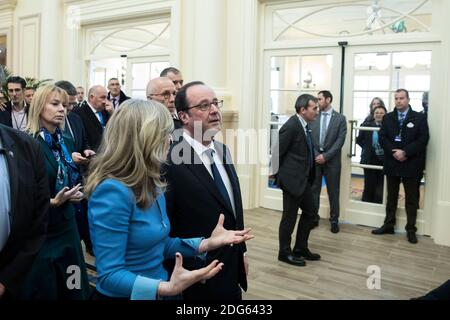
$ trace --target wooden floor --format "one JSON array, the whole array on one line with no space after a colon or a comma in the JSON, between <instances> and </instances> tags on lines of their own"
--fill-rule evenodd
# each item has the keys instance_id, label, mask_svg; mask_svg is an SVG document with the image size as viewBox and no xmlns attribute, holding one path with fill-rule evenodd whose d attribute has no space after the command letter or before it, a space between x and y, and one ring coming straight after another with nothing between
<instances>
[{"instance_id":1,"label":"wooden floor","mask_svg":"<svg viewBox=\"0 0 450 320\"><path fill-rule=\"evenodd\" d=\"M303 299L406 299L420 296L450 279L450 247L435 245L430 238L418 236L419 243L414 245L407 242L405 233L390 235L374 236L370 232L373 228L346 224L340 224L341 233L336 234L330 233L328 220L321 219L319 227L312 230L309 243L311 251L322 255L321 261L307 261L306 267L296 267L278 261L278 228L281 216L280 212L263 209L245 211L245 222L247 227L252 227L255 238L247 243L250 266L248 291L244 295L245 300L260 299L286 300ZM372 265L379 266L381 271L381 290L369 290L366 283L369 276L366 269Z\"/></svg>"},{"instance_id":2,"label":"wooden floor","mask_svg":"<svg viewBox=\"0 0 450 320\"><path fill-rule=\"evenodd\" d=\"M392 235L373 236L370 232L372 228L347 224L340 224L340 233L334 234L329 231L329 221L322 219L319 226L311 232L309 245L312 252L319 253L323 258L319 261L307 262L306 267L296 267L278 261L278 228L282 212L263 209L245 211L245 222L247 227L252 227L255 238L247 243L250 270L248 278L248 291L243 296L245 300L265 299L276 300L317 299L406 299L420 296L450 279L450 247L435 245L430 238L418 236L419 243L414 245L407 242L405 233ZM368 290L367 285L368 274L366 269L372 265L379 266L381 271L381 290ZM86 261L94 266L96 260L85 253ZM89 270L91 282L95 283L95 272Z\"/></svg>"}]
</instances>

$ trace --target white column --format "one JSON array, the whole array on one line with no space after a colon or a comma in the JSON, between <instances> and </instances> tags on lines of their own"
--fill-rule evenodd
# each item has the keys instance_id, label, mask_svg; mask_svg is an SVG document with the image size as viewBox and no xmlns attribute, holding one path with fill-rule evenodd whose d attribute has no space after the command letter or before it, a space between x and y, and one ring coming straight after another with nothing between
<instances>
[{"instance_id":1,"label":"white column","mask_svg":"<svg viewBox=\"0 0 450 320\"><path fill-rule=\"evenodd\" d=\"M83 51L84 47L81 42L81 16L82 12L80 6L76 4L67 3L63 8L64 18L64 25L62 30L65 30L63 42L63 53L64 57L63 61L68 62L63 64L62 69L62 78L71 82L76 86L82 86L86 87L86 83L88 76L84 77L85 64L84 60Z\"/></svg>"},{"instance_id":2,"label":"white column","mask_svg":"<svg viewBox=\"0 0 450 320\"><path fill-rule=\"evenodd\" d=\"M227 8L225 0L186 0L181 2L182 8L183 23L182 34L182 69L184 76L188 81L195 80L199 80L204 82L209 86L220 91L226 87L226 81L227 77L226 73L227 57L226 45L227 37L226 27L227 17Z\"/></svg>"},{"instance_id":3,"label":"white column","mask_svg":"<svg viewBox=\"0 0 450 320\"><path fill-rule=\"evenodd\" d=\"M239 117L239 123L238 128L243 131L237 133L234 145L230 145L229 138L227 141L230 149L235 149L235 162L240 181L244 209L257 207L259 203L258 198L259 193L258 176L258 163L259 159L257 155L261 153L259 148L265 148L258 134L257 126L260 116L257 93L258 83L257 68L259 55L257 46L259 37L258 32L258 0L228 0L228 34L227 47L228 63L227 67L228 79L228 90L232 93L230 103L233 110L237 110Z\"/></svg>"},{"instance_id":4,"label":"white column","mask_svg":"<svg viewBox=\"0 0 450 320\"><path fill-rule=\"evenodd\" d=\"M64 30L62 6L61 0L42 0L41 23L41 41L40 72L40 79L48 79L61 80L61 70L63 46L62 38L63 30Z\"/></svg>"},{"instance_id":5,"label":"white column","mask_svg":"<svg viewBox=\"0 0 450 320\"><path fill-rule=\"evenodd\" d=\"M450 111L448 107L450 104L450 96L448 88L450 87L450 21L447 14L450 10L450 2L445 0L433 0L433 31L440 34L442 41L433 52L432 68L431 72L432 76L431 83L428 119L428 123L430 128L430 140L427 150L427 155L425 201L425 208L431 218L431 236L437 244L450 246L450 234L449 230L450 222L450 168L448 164L450 160L450 149L448 143L448 124L450 120Z\"/></svg>"}]
</instances>

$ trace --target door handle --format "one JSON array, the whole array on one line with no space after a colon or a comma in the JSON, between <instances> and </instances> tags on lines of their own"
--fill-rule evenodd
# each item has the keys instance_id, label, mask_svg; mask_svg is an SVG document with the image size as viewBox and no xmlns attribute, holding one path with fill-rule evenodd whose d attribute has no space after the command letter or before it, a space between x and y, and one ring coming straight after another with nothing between
<instances>
[{"instance_id":1,"label":"door handle","mask_svg":"<svg viewBox=\"0 0 450 320\"><path fill-rule=\"evenodd\" d=\"M347 153L348 158L353 158L351 157L356 156L356 138L355 129L357 126L357 120L349 120L350 128L350 149L348 155Z\"/></svg>"}]
</instances>

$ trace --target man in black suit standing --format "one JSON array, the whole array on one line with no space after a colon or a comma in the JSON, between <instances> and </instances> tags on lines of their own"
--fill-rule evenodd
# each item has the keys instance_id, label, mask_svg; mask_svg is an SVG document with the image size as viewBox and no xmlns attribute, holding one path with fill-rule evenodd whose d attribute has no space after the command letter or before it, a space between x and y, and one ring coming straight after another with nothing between
<instances>
[{"instance_id":1,"label":"man in black suit standing","mask_svg":"<svg viewBox=\"0 0 450 320\"><path fill-rule=\"evenodd\" d=\"M116 78L111 78L108 82L108 90L109 90L107 98L112 104L114 109L117 109L120 105L123 102L129 99L130 99L121 89L121 85L118 79Z\"/></svg>"},{"instance_id":2,"label":"man in black suit standing","mask_svg":"<svg viewBox=\"0 0 450 320\"><path fill-rule=\"evenodd\" d=\"M2 125L0 125L0 299L7 299L17 297L21 286L21 281L25 279L27 273L33 262L35 256L39 251L46 237L48 215L47 211L50 203L50 198L46 171L43 154L39 144L30 136Z\"/></svg>"},{"instance_id":3,"label":"man in black suit standing","mask_svg":"<svg viewBox=\"0 0 450 320\"><path fill-rule=\"evenodd\" d=\"M310 232L313 227L316 209L311 187L315 177L314 148L312 143L311 132L309 125L318 115L317 99L313 96L308 94L302 94L297 99L295 105L296 114L291 117L281 128L279 132L279 141L274 148L272 161L276 175L276 183L283 192L283 212L279 228L279 251L278 260L290 264L298 266L306 266L305 260L320 260L320 255L311 252L308 247L308 240ZM296 224L298 209L302 208L302 212L298 226L294 248L291 251L291 236Z\"/></svg>"},{"instance_id":4,"label":"man in black suit standing","mask_svg":"<svg viewBox=\"0 0 450 320\"><path fill-rule=\"evenodd\" d=\"M88 100L83 102L78 108L74 108L73 112L80 116L83 122L84 127L86 131L89 147L96 152L100 144L102 138L104 127L106 126L107 122L114 111L114 109L111 102L107 100L107 91L103 86L97 85L92 87L91 87L88 93Z\"/></svg>"},{"instance_id":5,"label":"man in black suit standing","mask_svg":"<svg viewBox=\"0 0 450 320\"><path fill-rule=\"evenodd\" d=\"M383 226L372 231L373 234L393 234L396 221L396 214L400 182L402 182L405 190L405 206L407 217L407 223L405 227L408 241L413 244L417 243L416 230L416 226L417 210L419 206L419 191L418 184L422 177L425 166L426 148L429 138L429 130L426 115L412 110L409 104L409 94L407 90L403 89L398 89L395 93L395 110L385 115L382 122L379 137L379 142L384 150L384 171L387 181L387 194L386 215Z\"/></svg>"},{"instance_id":6,"label":"man in black suit standing","mask_svg":"<svg viewBox=\"0 0 450 320\"><path fill-rule=\"evenodd\" d=\"M167 209L171 224L171 236L184 238L195 237L209 237L215 226L219 216L222 212L225 217L224 228L231 230L239 230L244 229L243 209L239 181L228 148L223 144L214 140L214 136L221 130L222 120L220 109L223 104L223 100L218 100L213 90L201 82L192 82L179 89L176 98L176 106L184 131L179 141L172 144L169 154L168 165L164 170L168 184L168 190L166 194L167 204ZM223 270L213 278L204 283L195 284L183 292L184 299L191 300L201 299L212 300L242 300L241 288L247 290L247 268L246 247L243 243L238 245L223 247L207 254L206 261L198 258L184 259L184 267L191 270L206 266L210 261L217 259L224 264Z\"/></svg>"}]
</instances>

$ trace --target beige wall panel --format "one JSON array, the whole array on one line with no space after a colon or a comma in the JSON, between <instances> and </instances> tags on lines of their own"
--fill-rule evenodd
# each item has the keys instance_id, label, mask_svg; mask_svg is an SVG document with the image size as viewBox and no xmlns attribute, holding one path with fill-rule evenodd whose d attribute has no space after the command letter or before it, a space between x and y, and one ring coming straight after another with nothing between
<instances>
[{"instance_id":1,"label":"beige wall panel","mask_svg":"<svg viewBox=\"0 0 450 320\"><path fill-rule=\"evenodd\" d=\"M40 57L40 14L23 17L18 18L18 44L19 42L18 51L18 68L16 72L23 77L39 77Z\"/></svg>"}]
</instances>

